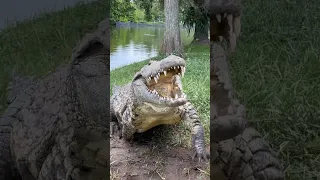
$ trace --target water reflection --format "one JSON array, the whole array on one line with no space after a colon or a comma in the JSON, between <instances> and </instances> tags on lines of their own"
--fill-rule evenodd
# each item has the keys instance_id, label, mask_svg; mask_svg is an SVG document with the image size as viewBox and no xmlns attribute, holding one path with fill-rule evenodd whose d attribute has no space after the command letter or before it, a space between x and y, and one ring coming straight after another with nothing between
<instances>
[{"instance_id":1,"label":"water reflection","mask_svg":"<svg viewBox=\"0 0 320 180\"><path fill-rule=\"evenodd\" d=\"M126 65L145 60L152 57L157 56L163 40L164 28L157 26L158 27L152 26L138 26L130 27L127 26L123 27L118 27L114 29L111 36L110 51L111 51L110 58L110 70L121 67ZM189 44L192 40L192 34L188 35L187 31L185 29L181 29L181 37L183 45Z\"/></svg>"}]
</instances>

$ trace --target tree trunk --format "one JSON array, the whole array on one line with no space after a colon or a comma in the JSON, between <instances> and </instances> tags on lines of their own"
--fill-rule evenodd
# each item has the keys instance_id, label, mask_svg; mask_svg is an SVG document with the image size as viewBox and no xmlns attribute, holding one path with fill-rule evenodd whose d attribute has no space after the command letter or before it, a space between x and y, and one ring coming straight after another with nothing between
<instances>
[{"instance_id":1,"label":"tree trunk","mask_svg":"<svg viewBox=\"0 0 320 180\"><path fill-rule=\"evenodd\" d=\"M167 55L174 53L177 55L182 56L183 51L182 47L180 34L179 15L179 10L178 3L179 5L179 0L164 0L165 20L165 25L164 40L162 45L161 52L166 54Z\"/></svg>"}]
</instances>

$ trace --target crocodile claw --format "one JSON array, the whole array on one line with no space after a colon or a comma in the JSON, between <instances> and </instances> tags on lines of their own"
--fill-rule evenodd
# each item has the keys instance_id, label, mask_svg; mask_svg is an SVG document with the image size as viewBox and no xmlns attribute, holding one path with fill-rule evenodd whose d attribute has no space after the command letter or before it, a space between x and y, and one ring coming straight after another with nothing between
<instances>
[{"instance_id":1,"label":"crocodile claw","mask_svg":"<svg viewBox=\"0 0 320 180\"><path fill-rule=\"evenodd\" d=\"M193 157L192 155L192 160L198 159L198 161L199 163L203 161L206 162L208 162L210 158L210 156L205 150L202 152L194 152Z\"/></svg>"},{"instance_id":2,"label":"crocodile claw","mask_svg":"<svg viewBox=\"0 0 320 180\"><path fill-rule=\"evenodd\" d=\"M193 161L194 159L198 159L198 162L205 161L203 162L208 162L210 158L210 154L208 153L207 152L205 148L204 138L198 135L198 137L196 134L192 136L192 142L193 146L195 149L195 151L192 157Z\"/></svg>"},{"instance_id":3,"label":"crocodile claw","mask_svg":"<svg viewBox=\"0 0 320 180\"><path fill-rule=\"evenodd\" d=\"M118 135L121 140L121 129L118 123L116 122L110 122L110 137L111 139L114 135Z\"/></svg>"}]
</instances>

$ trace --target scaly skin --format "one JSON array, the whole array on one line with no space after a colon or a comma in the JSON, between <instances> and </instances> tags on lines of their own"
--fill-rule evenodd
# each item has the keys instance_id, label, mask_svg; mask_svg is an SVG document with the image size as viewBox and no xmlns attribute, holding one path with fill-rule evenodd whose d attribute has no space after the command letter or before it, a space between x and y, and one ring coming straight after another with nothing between
<instances>
[{"instance_id":1,"label":"scaly skin","mask_svg":"<svg viewBox=\"0 0 320 180\"><path fill-rule=\"evenodd\" d=\"M241 134L233 138L223 141L219 142L218 147L218 151L219 155L215 162L223 171L230 180L284 180L283 168L277 157L276 153L272 149L259 133L253 128L246 128Z\"/></svg>"},{"instance_id":2,"label":"scaly skin","mask_svg":"<svg viewBox=\"0 0 320 180\"><path fill-rule=\"evenodd\" d=\"M245 115L245 108L234 96L229 67L227 60L226 55L221 43L224 40L228 41L230 53L234 51L236 46L236 38L240 35L241 22L240 24L241 11L240 0L212 0L210 5L211 9L211 61L211 90L211 107L213 107L211 117L211 143L212 151L211 166L219 166L229 180L284 180L283 168L276 155L268 144L254 128L247 128L247 123Z\"/></svg>"},{"instance_id":3,"label":"scaly skin","mask_svg":"<svg viewBox=\"0 0 320 180\"><path fill-rule=\"evenodd\" d=\"M109 67L107 66L109 54L109 44L108 39L109 27L108 20L101 23L98 30L84 38L77 47L73 51L71 64L60 68L55 72L38 81L30 81L27 89L11 94L9 98L12 102L1 118L0 123L0 131L5 133L0 133L0 138L2 145L0 147L0 179L55 180L62 180L71 179L75 180L86 179L98 179L108 176L108 172L109 160L106 156L109 149L109 144L106 139L108 132L108 120L107 105L106 101L108 97L107 93L108 89L107 84ZM13 84L11 89L18 87Z\"/></svg>"},{"instance_id":4,"label":"scaly skin","mask_svg":"<svg viewBox=\"0 0 320 180\"><path fill-rule=\"evenodd\" d=\"M155 126L162 124L175 124L182 120L190 129L192 133L192 141L195 151L194 157L198 157L199 160L207 160L209 157L205 149L204 130L199 117L195 109L190 102L188 102L183 93L181 81L179 75L172 76L175 84L181 91L177 92L177 98L170 99L161 97L157 95L159 93L151 93L149 87L147 87L148 83L148 78L157 76L158 72L163 75L160 77L168 77L161 72L171 67L178 67L179 70L184 71L180 67L184 67L185 63L183 59L173 55L172 55L158 62L152 61L148 65L144 66L134 77L132 82L122 87L118 86L114 87L113 94L110 100L111 109L110 110L113 125L111 125L112 135L117 128L119 131L119 136L129 140L133 138L134 133L141 133ZM171 86L162 85L159 81L161 87L160 91L163 89L170 89ZM162 90L165 92L173 92L170 90Z\"/></svg>"}]
</instances>

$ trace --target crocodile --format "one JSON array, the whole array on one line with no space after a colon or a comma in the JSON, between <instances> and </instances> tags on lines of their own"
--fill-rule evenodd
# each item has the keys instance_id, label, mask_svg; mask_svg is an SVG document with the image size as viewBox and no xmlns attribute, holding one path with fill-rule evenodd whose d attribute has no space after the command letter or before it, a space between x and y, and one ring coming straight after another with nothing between
<instances>
[{"instance_id":1,"label":"crocodile","mask_svg":"<svg viewBox=\"0 0 320 180\"><path fill-rule=\"evenodd\" d=\"M108 115L107 111L108 107L109 89L107 84L109 79L109 20L107 19L100 23L96 31L84 37L73 50L70 64L59 67L56 71L49 73L42 78L27 79L16 76L9 87L8 107L1 117L0 122L0 180L12 179L19 180L23 179L32 180L45 180L49 179L62 180L101 179L108 177L109 169L109 143L108 139L109 131Z\"/></svg>"},{"instance_id":2,"label":"crocodile","mask_svg":"<svg viewBox=\"0 0 320 180\"><path fill-rule=\"evenodd\" d=\"M110 113L112 123L111 132L111 136L118 132L119 137L129 141L133 139L135 133L142 133L158 125L171 124L175 124L181 121L185 123L192 133L192 142L195 152L192 158L196 158L200 161L209 159L209 155L205 149L204 129L196 110L193 106L187 99L186 95L183 91L181 79L186 71L186 64L184 59L178 56L170 55L169 56L159 61L151 61L135 74L131 82L121 87L117 86L113 87L113 94L110 100Z\"/></svg>"},{"instance_id":3,"label":"crocodile","mask_svg":"<svg viewBox=\"0 0 320 180\"><path fill-rule=\"evenodd\" d=\"M229 64L227 60L227 53L225 50L224 41L228 45L229 53L235 52L237 38L239 37L241 29L241 19L242 9L240 0L211 0L210 9L210 34L211 68L210 81L211 97L210 101L211 105L211 112L210 116L211 156L210 163L211 167L218 167L219 171L212 171L211 174L214 177L222 173L230 180L284 180L284 175L283 168L276 154L270 146L263 138L259 132L247 124L245 106L241 104L234 94L234 90L232 84Z\"/></svg>"}]
</instances>

